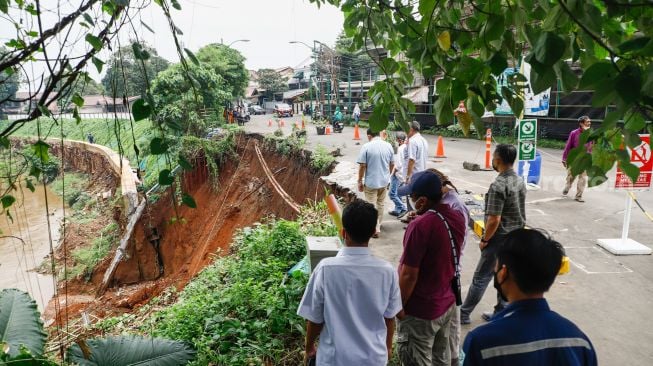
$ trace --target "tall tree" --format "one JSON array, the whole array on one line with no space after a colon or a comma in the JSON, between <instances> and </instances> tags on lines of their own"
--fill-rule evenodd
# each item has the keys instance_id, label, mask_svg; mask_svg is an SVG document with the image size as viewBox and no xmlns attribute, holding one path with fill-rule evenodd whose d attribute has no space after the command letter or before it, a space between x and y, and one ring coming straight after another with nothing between
<instances>
[{"instance_id":1,"label":"tall tree","mask_svg":"<svg viewBox=\"0 0 653 366\"><path fill-rule=\"evenodd\" d=\"M497 78L507 67L519 65L524 60L531 65L530 78L533 93L540 93L559 81L564 92L569 92L578 88L594 90L592 101L594 107L611 109L599 128L582 134L580 148L573 150L568 159L574 175L586 170L590 178L590 186L602 184L616 161L634 182L640 170L631 163L623 145L635 147L642 143L637 133L645 129L653 133L653 8L649 1L495 0L452 1L422 0L415 2L385 0L368 2L332 0L310 0L316 4L330 3L341 8L345 16L344 25L346 35L352 38L354 47L384 48L391 57L380 60L380 69L389 78L377 82L368 95L376 102L369 122L374 129L381 130L387 125L390 113L394 113L395 119L405 130L415 106L402 96L406 87L413 83L413 69L430 78L441 76L435 86L438 97L434 107L438 123L449 123L453 118L453 109L463 99L479 133L484 130L481 118L485 111L494 111L501 100L506 100L517 118L523 117L525 76L517 72L510 77L506 86L497 91ZM588 141L596 141L592 154L587 153L582 146Z\"/></svg>"},{"instance_id":2,"label":"tall tree","mask_svg":"<svg viewBox=\"0 0 653 366\"><path fill-rule=\"evenodd\" d=\"M159 74L152 84L151 91L155 104L154 122L167 127L170 132L180 131L198 136L204 135L207 124L198 112L203 109L211 109L218 110L229 101L231 95L224 79L210 68L203 65L189 65L188 70L181 64L176 64Z\"/></svg>"},{"instance_id":3,"label":"tall tree","mask_svg":"<svg viewBox=\"0 0 653 366\"><path fill-rule=\"evenodd\" d=\"M272 69L259 69L257 72L258 76L258 80L259 86L263 89L265 89L269 96L275 93L287 90L288 88L287 82L287 78L281 76L279 73Z\"/></svg>"},{"instance_id":4,"label":"tall tree","mask_svg":"<svg viewBox=\"0 0 653 366\"><path fill-rule=\"evenodd\" d=\"M369 79L370 71L372 71L375 76L377 67L369 55L366 53L364 48L354 47L353 42L353 37L348 37L343 30L339 35L336 41L335 50L337 52L340 62L340 79L343 80L360 81L362 77L364 80Z\"/></svg>"},{"instance_id":5,"label":"tall tree","mask_svg":"<svg viewBox=\"0 0 653 366\"><path fill-rule=\"evenodd\" d=\"M169 62L157 54L156 50L146 45L140 45L135 43L131 46L125 46L114 52L111 56L107 63L108 67L105 75L101 81L107 96L121 96L126 93L127 96L143 96L148 88L147 84L152 82L160 72L168 68ZM139 58L135 57L135 51L139 53Z\"/></svg>"},{"instance_id":6,"label":"tall tree","mask_svg":"<svg viewBox=\"0 0 653 366\"><path fill-rule=\"evenodd\" d=\"M196 53L197 58L206 66L210 67L215 73L223 78L233 98L244 96L245 90L248 84L249 73L244 64L245 58L240 52L226 45L214 43L203 47Z\"/></svg>"}]
</instances>

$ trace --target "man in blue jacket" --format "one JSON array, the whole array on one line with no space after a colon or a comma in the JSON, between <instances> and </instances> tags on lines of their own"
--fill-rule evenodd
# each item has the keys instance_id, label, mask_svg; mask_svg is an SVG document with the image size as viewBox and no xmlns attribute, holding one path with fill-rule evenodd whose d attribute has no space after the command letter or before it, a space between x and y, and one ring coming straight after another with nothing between
<instances>
[{"instance_id":1,"label":"man in blue jacket","mask_svg":"<svg viewBox=\"0 0 653 366\"><path fill-rule=\"evenodd\" d=\"M509 233L503 245L498 249L496 271L494 275L494 285L499 293L506 298L509 304L505 309L495 315L490 322L475 329L468 334L464 342L462 359L464 366L486 365L491 366L525 365L534 366L596 366L597 362L595 351L588 337L573 323L550 309L543 295L551 286L561 266L564 249L560 244L538 230L521 228Z\"/></svg>"}]
</instances>

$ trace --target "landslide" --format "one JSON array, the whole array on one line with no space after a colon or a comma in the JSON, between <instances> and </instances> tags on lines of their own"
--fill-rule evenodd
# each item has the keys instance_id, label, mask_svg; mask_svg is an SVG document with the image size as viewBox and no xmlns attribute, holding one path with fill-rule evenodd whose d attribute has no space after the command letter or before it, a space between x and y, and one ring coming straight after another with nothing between
<instances>
[{"instance_id":1,"label":"landslide","mask_svg":"<svg viewBox=\"0 0 653 366\"><path fill-rule=\"evenodd\" d=\"M273 144L266 143L260 135L241 135L236 138L235 156L224 160L220 166L217 184L211 182L205 158L199 156L194 165L194 170L185 172L182 179L184 190L193 196L197 205L195 209L180 205L173 205L171 189L163 193L155 203L149 205L137 225L126 254L128 259L120 263L106 293L96 299L95 293L113 256L113 251L95 268L89 280L78 278L67 283L67 293L61 286L59 297L52 300L45 314L46 321L63 322L63 315L55 319L55 308L60 306L59 314L67 314L68 319L78 318L82 312L99 318L126 312L144 304L173 285L179 291L216 256L228 254L233 234L237 229L254 224L263 218L271 216L287 219L295 219L297 214L273 187L255 153L255 144L261 148L266 163L279 184L296 203L303 204L307 199L318 200L325 195L325 185L319 180L321 174L310 167L310 152L296 151L283 155L277 152Z\"/></svg>"}]
</instances>

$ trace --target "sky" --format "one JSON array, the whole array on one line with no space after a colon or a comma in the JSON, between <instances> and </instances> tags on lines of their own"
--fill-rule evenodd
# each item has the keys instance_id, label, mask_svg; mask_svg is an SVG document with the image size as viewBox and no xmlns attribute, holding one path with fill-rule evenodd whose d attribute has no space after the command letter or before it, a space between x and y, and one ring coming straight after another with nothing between
<instances>
[{"instance_id":1,"label":"sky","mask_svg":"<svg viewBox=\"0 0 653 366\"><path fill-rule=\"evenodd\" d=\"M338 9L330 5L324 5L320 8L306 0L180 0L182 10L173 12L173 20L184 33L181 37L186 47L194 51L209 43L223 42L227 44L240 39L249 39L251 42L238 42L232 45L247 58L246 65L248 69L256 69L268 67L296 66L309 56L311 51L301 44L291 45L289 41L297 40L312 45L314 40L318 40L329 45L333 45L342 28L344 14ZM156 31L154 35L146 31L146 41L155 46L161 55L170 60L176 59L176 52L172 46L172 37L160 9L154 6L143 13L143 20Z\"/></svg>"},{"instance_id":2,"label":"sky","mask_svg":"<svg viewBox=\"0 0 653 366\"><path fill-rule=\"evenodd\" d=\"M262 68L296 67L310 56L312 50L300 44L289 44L290 40L302 41L312 46L314 39L332 46L342 29L344 15L337 7L323 4L320 8L306 0L179 0L182 10L171 9L174 22L184 34L178 36L183 46L195 52L204 45L221 42L228 44L240 39L249 39L249 42L236 42L231 46L240 51L246 59L246 68L256 70ZM133 24L140 40L155 48L159 55L173 62L179 62L171 31L161 8L152 2L135 17ZM61 5L60 12L65 15L77 7L83 0L48 0L44 2L44 28L49 28L58 20L57 3ZM69 55L80 52L91 46L83 40L88 29L76 25L71 38L77 42L72 50L65 50ZM15 36L14 26L5 19L0 19L0 42L4 43ZM35 62L26 67L34 80L46 70L44 62ZM135 38L134 31L127 25L119 33L123 47ZM86 69L97 82L102 76L91 63ZM60 48L55 41L47 48L51 56ZM98 55L100 59L107 61L112 51L104 50ZM37 30L36 24L27 24L25 28ZM13 9L16 19L21 18L19 10ZM141 22L146 23L154 32L149 31ZM26 90L26 86L22 86L20 90Z\"/></svg>"}]
</instances>

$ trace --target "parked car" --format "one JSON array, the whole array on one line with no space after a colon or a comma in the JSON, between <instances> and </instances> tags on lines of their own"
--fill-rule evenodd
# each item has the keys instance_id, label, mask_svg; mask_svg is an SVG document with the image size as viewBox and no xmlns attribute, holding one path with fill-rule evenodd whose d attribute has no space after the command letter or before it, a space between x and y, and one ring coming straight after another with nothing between
<instances>
[{"instance_id":1,"label":"parked car","mask_svg":"<svg viewBox=\"0 0 653 366\"><path fill-rule=\"evenodd\" d=\"M278 103L280 104L275 104L274 111L275 115L276 113L278 117L292 117L293 115L293 111L291 106L285 103Z\"/></svg>"},{"instance_id":2,"label":"parked car","mask_svg":"<svg viewBox=\"0 0 653 366\"><path fill-rule=\"evenodd\" d=\"M257 105L251 105L249 108L249 113L255 115L260 115L265 114L265 111L261 106Z\"/></svg>"}]
</instances>

